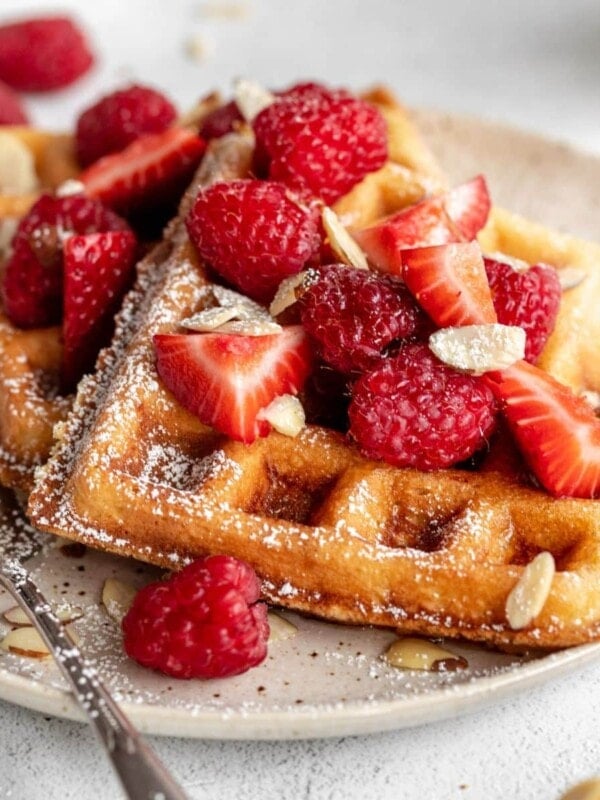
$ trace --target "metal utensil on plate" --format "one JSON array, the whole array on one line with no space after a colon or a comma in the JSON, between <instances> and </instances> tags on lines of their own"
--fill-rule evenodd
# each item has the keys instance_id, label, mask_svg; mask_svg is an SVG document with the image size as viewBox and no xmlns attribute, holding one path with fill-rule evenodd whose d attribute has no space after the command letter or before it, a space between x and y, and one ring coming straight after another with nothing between
<instances>
[{"instance_id":1,"label":"metal utensil on plate","mask_svg":"<svg viewBox=\"0 0 600 800\"><path fill-rule=\"evenodd\" d=\"M112 698L102 683L94 666L84 658L72 638L53 612L51 607L34 583L24 563L42 547L47 538L28 524L11 493L0 488L0 582L21 604L53 655L58 666L70 685L75 698L102 742L128 798L132 800L186 800L186 795Z\"/></svg>"}]
</instances>

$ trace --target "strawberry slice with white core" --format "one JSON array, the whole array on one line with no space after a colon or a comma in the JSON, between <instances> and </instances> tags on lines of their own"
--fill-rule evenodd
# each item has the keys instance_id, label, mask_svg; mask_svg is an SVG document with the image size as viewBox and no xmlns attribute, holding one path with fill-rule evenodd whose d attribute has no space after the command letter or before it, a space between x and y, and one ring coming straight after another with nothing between
<instances>
[{"instance_id":1,"label":"strawberry slice with white core","mask_svg":"<svg viewBox=\"0 0 600 800\"><path fill-rule=\"evenodd\" d=\"M137 139L122 151L101 158L81 174L79 180L84 184L86 195L98 199L108 206L124 213L143 206L156 205L157 200L164 202L183 190L191 178L205 151L205 141L189 129L173 127L162 133L145 135Z\"/></svg>"},{"instance_id":2,"label":"strawberry slice with white core","mask_svg":"<svg viewBox=\"0 0 600 800\"><path fill-rule=\"evenodd\" d=\"M132 232L125 230L71 236L64 242L64 296L63 337L64 343L62 377L65 390L72 389L83 373L92 369L100 346L109 341L113 318L121 299L131 280L136 258L136 238Z\"/></svg>"},{"instance_id":3,"label":"strawberry slice with white core","mask_svg":"<svg viewBox=\"0 0 600 800\"><path fill-rule=\"evenodd\" d=\"M354 232L353 236L377 269L397 275L401 275L402 251L406 249L473 240L486 222L491 208L491 201L484 177L480 175L470 181L455 188L445 194L428 198L360 231Z\"/></svg>"},{"instance_id":4,"label":"strawberry slice with white core","mask_svg":"<svg viewBox=\"0 0 600 800\"><path fill-rule=\"evenodd\" d=\"M478 175L470 181L459 186L447 193L444 203L446 211L463 236L465 240L469 241L473 240L486 223L491 209L491 200L486 182L483 175Z\"/></svg>"},{"instance_id":5,"label":"strawberry slice with white core","mask_svg":"<svg viewBox=\"0 0 600 800\"><path fill-rule=\"evenodd\" d=\"M496 315L481 250L477 242L464 242L402 251L402 276L408 288L420 305L440 328L465 325L480 325L497 322Z\"/></svg>"},{"instance_id":6,"label":"strawberry slice with white core","mask_svg":"<svg viewBox=\"0 0 600 800\"><path fill-rule=\"evenodd\" d=\"M401 254L404 249L461 241L463 236L446 211L442 197L436 197L422 201L399 212L365 229L353 232L353 237L366 254L369 260L378 270L400 276L402 265Z\"/></svg>"},{"instance_id":7,"label":"strawberry slice with white core","mask_svg":"<svg viewBox=\"0 0 600 800\"><path fill-rule=\"evenodd\" d=\"M234 439L249 443L269 433L271 426L266 420L258 418L259 411L269 405L275 397L285 394L296 394L302 387L311 369L311 347L301 326L291 326L276 334L261 336L247 336L231 334L158 334L154 336L157 371L167 387L184 407L197 416L205 424Z\"/></svg>"},{"instance_id":8,"label":"strawberry slice with white core","mask_svg":"<svg viewBox=\"0 0 600 800\"><path fill-rule=\"evenodd\" d=\"M484 378L502 405L504 413L522 454L540 483L553 495L592 499L600 497L600 420L587 402L551 376L533 365L523 361L501 372L489 374Z\"/></svg>"}]
</instances>

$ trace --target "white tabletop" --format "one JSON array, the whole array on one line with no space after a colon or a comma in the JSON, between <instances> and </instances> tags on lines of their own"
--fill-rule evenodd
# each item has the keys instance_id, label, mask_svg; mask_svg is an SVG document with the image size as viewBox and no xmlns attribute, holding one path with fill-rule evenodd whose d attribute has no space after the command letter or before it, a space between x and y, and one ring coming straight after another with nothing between
<instances>
[{"instance_id":1,"label":"white tabletop","mask_svg":"<svg viewBox=\"0 0 600 800\"><path fill-rule=\"evenodd\" d=\"M595 0L487 0L369 0L243 0L239 2L187 0L61 0L60 8L75 11L90 32L101 60L95 72L69 91L28 100L31 116L38 125L69 129L77 112L112 87L135 79L164 88L184 108L213 87L228 88L233 78L243 74L270 86L286 85L299 78L312 77L357 88L385 80L410 104L471 113L537 131L600 154L599 56L600 4ZM194 798L262 798L301 797L309 800L363 797L400 800L500 799L555 800L568 785L600 772L600 739L596 733L600 710L600 664L471 715L417 729L364 737L301 742L232 742L153 739L156 748ZM0 797L33 800L119 798L121 793L91 733L85 726L50 718L0 702ZM0 19L44 8L55 9L57 4L40 0L2 0ZM191 40L204 44L205 59L192 60L185 49ZM213 10L226 5L234 13L218 17Z\"/></svg>"}]
</instances>

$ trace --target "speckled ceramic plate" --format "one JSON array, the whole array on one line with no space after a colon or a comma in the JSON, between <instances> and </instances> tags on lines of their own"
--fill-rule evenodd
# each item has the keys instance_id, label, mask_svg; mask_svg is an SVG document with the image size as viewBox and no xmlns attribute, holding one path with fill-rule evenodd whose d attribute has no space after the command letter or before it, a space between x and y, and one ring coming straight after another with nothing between
<instances>
[{"instance_id":1,"label":"speckled ceramic plate","mask_svg":"<svg viewBox=\"0 0 600 800\"><path fill-rule=\"evenodd\" d=\"M469 645L448 645L451 650L467 658L468 668L451 673L405 672L391 668L379 658L394 634L374 629L342 627L285 613L298 630L293 638L272 644L266 663L240 677L208 682L176 682L140 668L122 656L118 626L99 604L103 580L112 576L139 587L157 573L143 565L92 551L78 552L53 539L33 561L36 578L47 595L56 602L80 607L84 614L74 625L84 652L96 663L107 685L142 730L158 734L213 738L293 738L357 734L410 726L460 714L575 669L600 656L600 645L587 646L549 655L524 659ZM490 123L435 113L418 113L418 121L454 183L482 171L487 175L495 202L547 223L587 237L600 238L600 160L572 151L565 146ZM53 662L4 654L0 656L0 697L48 714L77 719L82 718ZM14 604L10 597L0 594L0 612Z\"/></svg>"}]
</instances>

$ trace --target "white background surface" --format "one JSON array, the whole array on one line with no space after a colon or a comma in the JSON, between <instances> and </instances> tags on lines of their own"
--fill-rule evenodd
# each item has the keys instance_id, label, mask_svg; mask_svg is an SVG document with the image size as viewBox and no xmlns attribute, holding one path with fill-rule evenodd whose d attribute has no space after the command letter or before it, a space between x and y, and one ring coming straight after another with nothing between
<instances>
[{"instance_id":1,"label":"white background surface","mask_svg":"<svg viewBox=\"0 0 600 800\"><path fill-rule=\"evenodd\" d=\"M203 14L201 0L63 0L60 8L75 10L90 32L101 61L95 72L69 91L28 101L32 118L40 125L69 129L76 114L101 93L133 79L161 86L184 108L215 85L226 89L234 76L245 75L271 86L285 85L298 78L314 77L358 88L385 79L408 103L474 114L511 123L570 142L600 155L600 4L595 0L489 1L401 0L246 0L247 15L241 19L214 19ZM501 800L555 800L567 785L600 771L600 665L470 716L409 731L374 736L307 742L247 743L154 739L154 745L194 798L270 798L413 800ZM47 718L7 704L0 704L0 797L34 800L117 798L122 796L90 732L83 726ZM54 3L1 0L0 18L58 6ZM199 64L185 55L185 42L200 33L214 54Z\"/></svg>"}]
</instances>

